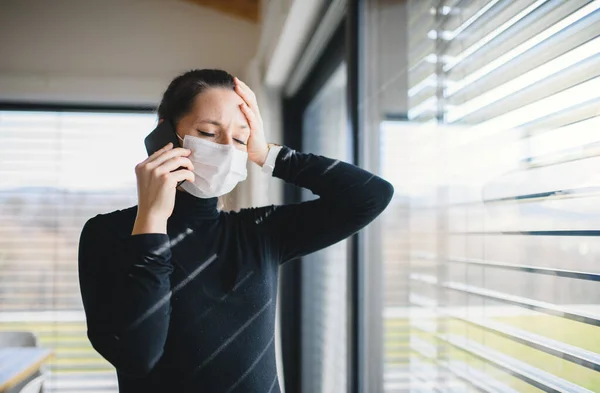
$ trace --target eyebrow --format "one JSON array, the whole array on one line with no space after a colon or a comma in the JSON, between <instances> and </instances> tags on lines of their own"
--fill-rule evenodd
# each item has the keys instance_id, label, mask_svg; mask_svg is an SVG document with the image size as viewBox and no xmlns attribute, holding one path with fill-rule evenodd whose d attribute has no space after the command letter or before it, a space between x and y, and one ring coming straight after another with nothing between
<instances>
[{"instance_id":1,"label":"eyebrow","mask_svg":"<svg viewBox=\"0 0 600 393\"><path fill-rule=\"evenodd\" d=\"M211 124L219 127L223 127L222 123L219 122L219 121L207 119L203 119L195 122L194 125L199 124L205 123L206 124ZM239 127L245 129L247 129L249 125L245 124L240 124Z\"/></svg>"}]
</instances>

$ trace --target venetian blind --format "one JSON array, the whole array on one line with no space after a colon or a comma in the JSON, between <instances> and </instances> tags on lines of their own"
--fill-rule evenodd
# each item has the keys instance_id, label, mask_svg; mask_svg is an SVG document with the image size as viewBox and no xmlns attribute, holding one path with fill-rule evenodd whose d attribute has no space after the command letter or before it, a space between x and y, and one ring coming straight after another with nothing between
<instances>
[{"instance_id":1,"label":"venetian blind","mask_svg":"<svg viewBox=\"0 0 600 393\"><path fill-rule=\"evenodd\" d=\"M87 339L85 321L78 284L77 261L79 235L85 221L95 215L129 207L138 204L134 166L146 157L142 140L155 123L155 115L126 113L0 111L0 328L5 331L34 331L41 346L52 348L55 354L46 368L49 377L45 386L45 391L80 392L88 390L117 391L114 368L96 353Z\"/></svg>"},{"instance_id":2,"label":"venetian blind","mask_svg":"<svg viewBox=\"0 0 600 393\"><path fill-rule=\"evenodd\" d=\"M416 168L398 175L398 187L408 212L409 237L398 251L410 253L410 312L408 317L411 383L423 391L546 392L600 392L600 349L597 338L600 333L600 231L598 227L600 143L600 0L409 0L408 123L386 124L383 151L389 158L400 144L407 154L392 161L401 168ZM388 302L387 317L390 326L402 316ZM386 391L400 391L388 382ZM387 282L386 290L393 290L393 282ZM390 332L384 344L392 345ZM395 365L390 357L385 369Z\"/></svg>"}]
</instances>

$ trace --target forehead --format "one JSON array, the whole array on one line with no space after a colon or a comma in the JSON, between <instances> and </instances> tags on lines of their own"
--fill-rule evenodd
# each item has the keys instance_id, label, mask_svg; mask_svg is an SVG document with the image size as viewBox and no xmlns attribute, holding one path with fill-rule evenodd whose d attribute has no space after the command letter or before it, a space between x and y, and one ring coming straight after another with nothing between
<instances>
[{"instance_id":1,"label":"forehead","mask_svg":"<svg viewBox=\"0 0 600 393\"><path fill-rule=\"evenodd\" d=\"M195 98L193 109L194 114L198 116L206 115L219 116L230 116L237 113L242 113L238 106L244 102L241 97L232 89L218 88L209 88Z\"/></svg>"}]
</instances>

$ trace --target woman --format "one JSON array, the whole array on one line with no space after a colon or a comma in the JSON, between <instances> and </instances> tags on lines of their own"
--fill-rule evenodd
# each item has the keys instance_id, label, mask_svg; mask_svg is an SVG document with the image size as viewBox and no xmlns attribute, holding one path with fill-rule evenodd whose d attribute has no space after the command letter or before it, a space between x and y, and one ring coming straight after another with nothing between
<instances>
[{"instance_id":1,"label":"woman","mask_svg":"<svg viewBox=\"0 0 600 393\"><path fill-rule=\"evenodd\" d=\"M158 109L159 121L168 120L174 124L183 147L166 146L137 165L138 205L88 219L82 231L79 248L79 276L90 341L96 350L117 368L120 392L200 392L205 393L280 392L276 371L274 340L275 304L279 264L331 245L357 232L382 212L392 198L393 188L389 183L357 167L316 155L300 153L286 147L267 144L255 95L244 83L221 70L193 70L171 81ZM218 197L228 192L246 176L245 167L248 159L282 180L312 190L320 199L297 204L246 209L228 213L218 210Z\"/></svg>"}]
</instances>

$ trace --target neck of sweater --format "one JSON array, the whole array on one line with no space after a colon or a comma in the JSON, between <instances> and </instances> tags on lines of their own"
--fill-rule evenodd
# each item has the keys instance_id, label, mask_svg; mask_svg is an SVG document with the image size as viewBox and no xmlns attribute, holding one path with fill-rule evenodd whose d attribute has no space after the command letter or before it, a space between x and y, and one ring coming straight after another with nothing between
<instances>
[{"instance_id":1,"label":"neck of sweater","mask_svg":"<svg viewBox=\"0 0 600 393\"><path fill-rule=\"evenodd\" d=\"M208 198L209 199L199 198L187 192L177 189L176 188L175 203L172 216L182 218L185 220L212 219L216 218L219 214L217 207L218 203L218 197Z\"/></svg>"}]
</instances>

